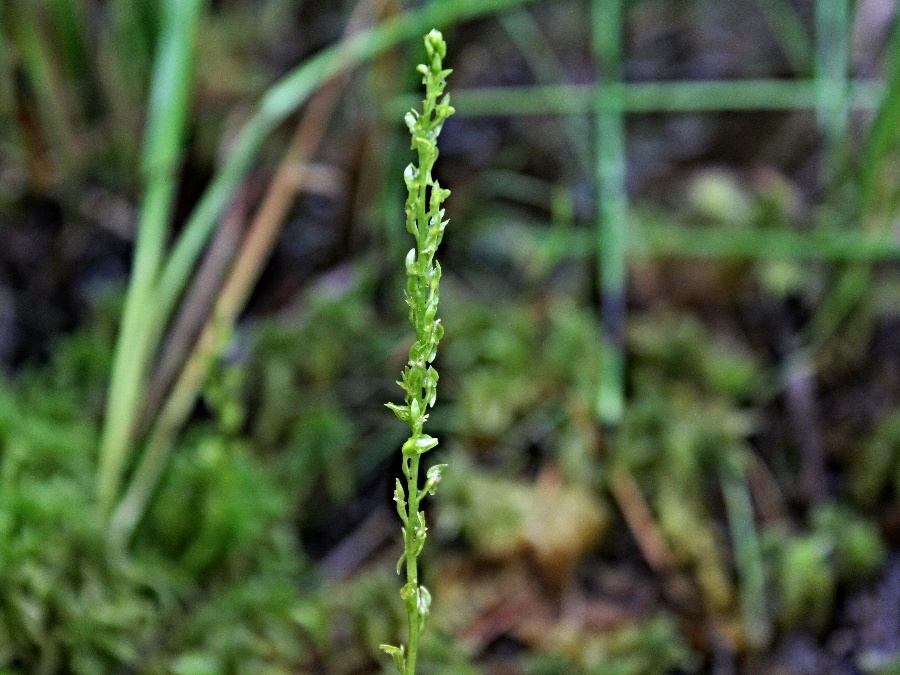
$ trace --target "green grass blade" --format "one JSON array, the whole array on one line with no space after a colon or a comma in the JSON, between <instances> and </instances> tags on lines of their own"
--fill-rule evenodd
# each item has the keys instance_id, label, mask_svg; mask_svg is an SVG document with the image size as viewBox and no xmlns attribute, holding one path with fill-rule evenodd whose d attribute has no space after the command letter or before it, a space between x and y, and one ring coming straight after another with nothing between
<instances>
[{"instance_id":1,"label":"green grass blade","mask_svg":"<svg viewBox=\"0 0 900 675\"><path fill-rule=\"evenodd\" d=\"M816 86L813 80L745 80L716 82L693 82L623 83L619 85L620 97L606 95L601 85L554 84L530 86L472 88L454 91L454 100L460 103L460 116L467 117L513 115L579 115L589 113L599 107L612 109L617 105L626 113L751 111L760 110L810 110L816 107ZM878 109L884 87L880 81L862 81L851 84L849 105L854 109L873 110ZM391 101L385 108L384 117L391 117L415 104L415 97L403 96Z\"/></svg>"},{"instance_id":2,"label":"green grass blade","mask_svg":"<svg viewBox=\"0 0 900 675\"><path fill-rule=\"evenodd\" d=\"M112 28L102 30L98 39L96 69L99 94L106 117L107 133L113 141L119 165L125 168L124 173L128 176L138 173L140 148L140 133L143 116L143 93L139 96L139 92L124 70L116 66L116 37Z\"/></svg>"},{"instance_id":3,"label":"green grass blade","mask_svg":"<svg viewBox=\"0 0 900 675\"><path fill-rule=\"evenodd\" d=\"M539 84L559 83L564 80L565 70L531 14L524 7L501 16L499 20L505 31L527 61L530 69ZM587 176L592 173L591 151L589 146L590 124L586 117L572 116L561 120L562 129L577 160L581 173Z\"/></svg>"},{"instance_id":4,"label":"green grass blade","mask_svg":"<svg viewBox=\"0 0 900 675\"><path fill-rule=\"evenodd\" d=\"M766 582L759 536L756 528L753 507L745 473L742 467L723 466L720 472L720 477L727 518L732 539L735 563L738 574L741 611L745 634L750 645L760 649L768 642L772 630L766 605Z\"/></svg>"},{"instance_id":5,"label":"green grass blade","mask_svg":"<svg viewBox=\"0 0 900 675\"><path fill-rule=\"evenodd\" d=\"M821 230L803 233L784 229L768 229L764 230L711 227L698 228L660 224L645 224L637 228L630 251L635 257L650 258L670 256L703 259L737 259L748 260L761 259L822 260L853 262L867 262L900 260L900 241L886 235L872 235L846 230Z\"/></svg>"},{"instance_id":6,"label":"green grass blade","mask_svg":"<svg viewBox=\"0 0 900 675\"><path fill-rule=\"evenodd\" d=\"M870 234L848 229L799 232L783 229L741 229L726 227L694 227L671 223L653 216L637 213L631 218L628 256L636 260L650 260L662 258L675 258L716 261L746 261L784 259L802 261L828 260L833 262L864 263L900 261L900 243L895 236L884 234ZM527 237L532 250L543 259L587 258L593 255L596 248L595 236L587 230L561 230L547 224L520 231L518 236ZM485 226L490 227L490 219Z\"/></svg>"},{"instance_id":7,"label":"green grass blade","mask_svg":"<svg viewBox=\"0 0 900 675\"><path fill-rule=\"evenodd\" d=\"M864 210L871 206L875 198L877 180L885 158L900 147L900 22L894 28L888 50L885 75L886 87L879 107L863 147L859 178L860 207Z\"/></svg>"},{"instance_id":8,"label":"green grass blade","mask_svg":"<svg viewBox=\"0 0 900 675\"><path fill-rule=\"evenodd\" d=\"M623 3L619 0L604 1L596 0L592 3L592 40L595 57L604 86L596 89L596 171L599 224L597 229L599 261L602 335L604 351L595 411L603 424L617 426L624 411L624 366L623 343L626 302L628 201L625 186L625 134L622 113L621 61L622 55Z\"/></svg>"},{"instance_id":9,"label":"green grass blade","mask_svg":"<svg viewBox=\"0 0 900 675\"><path fill-rule=\"evenodd\" d=\"M858 179L855 204L840 204L836 211L846 221L855 220L861 221L872 206L881 162L900 137L895 125L900 117L900 104L897 99L900 92L900 29L895 29L892 37L887 65L887 87L882 98L863 150L863 163ZM866 265L860 264L843 271L833 288L821 303L807 328L806 342L814 351L826 343L864 297L871 285L873 271ZM844 41L849 43L849 25L843 26L842 21L849 23L850 10L846 0L820 3L820 20L824 31L829 20L832 24L829 29L835 33L845 30ZM828 135L837 133L826 126L826 173L826 180L832 179L839 156L840 148L836 147L837 139L831 139ZM837 81L849 65L838 60L850 57L842 52L840 57L834 57L831 64L826 57L819 58L823 63L821 70ZM842 133L846 133L846 121L841 119L831 124L843 124ZM826 41L837 39L825 32ZM843 111L834 110L831 115L836 116ZM889 225L889 220L883 219L882 225Z\"/></svg>"},{"instance_id":10,"label":"green grass blade","mask_svg":"<svg viewBox=\"0 0 900 675\"><path fill-rule=\"evenodd\" d=\"M173 203L180 150L184 135L190 84L193 70L196 30L204 0L169 0L152 82L141 168L146 185L139 221L132 273L115 354L101 440L98 470L98 499L102 513L108 513L117 497L125 470L131 459L134 443L133 432L152 348L148 348L147 318L151 311L153 293L163 258Z\"/></svg>"},{"instance_id":11,"label":"green grass blade","mask_svg":"<svg viewBox=\"0 0 900 675\"><path fill-rule=\"evenodd\" d=\"M112 37L111 46L114 52L114 62L124 75L123 80L130 90L129 94L132 98L140 100L147 88L154 55L151 27L142 25L141 16L141 6L146 0L139 2L132 0L110 0L108 7L108 15Z\"/></svg>"},{"instance_id":12,"label":"green grass blade","mask_svg":"<svg viewBox=\"0 0 900 675\"><path fill-rule=\"evenodd\" d=\"M4 123L0 128L6 131L6 125L14 122L16 109L14 69L13 65L11 45L5 30L0 29L0 118ZM0 3L0 27L8 26L10 10L6 5Z\"/></svg>"},{"instance_id":13,"label":"green grass blade","mask_svg":"<svg viewBox=\"0 0 900 675\"><path fill-rule=\"evenodd\" d=\"M789 0L758 0L782 51L795 74L805 76L811 74L813 62L813 44L800 16Z\"/></svg>"},{"instance_id":14,"label":"green grass blade","mask_svg":"<svg viewBox=\"0 0 900 675\"><path fill-rule=\"evenodd\" d=\"M826 186L832 182L840 168L842 149L845 142L849 125L849 87L851 12L849 0L816 0L816 46L814 76L816 87L816 115L824 138L823 176Z\"/></svg>"},{"instance_id":15,"label":"green grass blade","mask_svg":"<svg viewBox=\"0 0 900 675\"><path fill-rule=\"evenodd\" d=\"M837 281L826 297L819 305L808 326L805 342L813 353L820 348L835 334L843 323L869 291L872 279L871 270L867 264L856 264L842 271Z\"/></svg>"},{"instance_id":16,"label":"green grass blade","mask_svg":"<svg viewBox=\"0 0 900 675\"><path fill-rule=\"evenodd\" d=\"M106 5L99 31L98 54L95 63L99 88L109 119L110 135L114 140L119 162L130 176L136 169L140 147L139 140L145 113L144 108L149 91L155 46L162 29L162 21L153 18L163 13L156 8L165 7L166 0L110 0Z\"/></svg>"}]
</instances>

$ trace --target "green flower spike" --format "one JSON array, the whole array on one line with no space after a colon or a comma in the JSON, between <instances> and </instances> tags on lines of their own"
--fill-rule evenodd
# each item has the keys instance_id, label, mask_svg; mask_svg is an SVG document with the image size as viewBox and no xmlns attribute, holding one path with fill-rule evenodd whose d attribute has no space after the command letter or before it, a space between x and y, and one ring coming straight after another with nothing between
<instances>
[{"instance_id":1,"label":"green flower spike","mask_svg":"<svg viewBox=\"0 0 900 675\"><path fill-rule=\"evenodd\" d=\"M442 61L446 54L446 44L440 31L432 30L424 39L428 62L418 66L426 91L422 112L410 111L404 118L412 136L411 148L418 153L418 166L410 164L403 173L408 192L405 211L407 229L415 238L417 246L409 251L405 263L408 280L405 295L409 310L409 319L416 331L416 341L410 350L408 363L398 383L406 393L404 405L386 404L400 419L409 423L411 435L402 447L403 472L407 480L406 488L397 480L394 498L403 527L404 551L397 565L398 572L406 565L407 581L401 590L408 617L408 645L399 647L381 644L382 650L391 655L400 675L414 675L419 641L431 604L431 594L418 581L417 560L424 546L427 531L424 513L419 510L421 500L428 494L434 494L445 465L435 465L428 470L424 487L419 486L419 465L421 455L438 445L438 440L423 432L427 409L435 404L438 374L432 365L444 329L437 315L441 269L434 257L447 224L441 204L451 194L432 178L432 169L438 156L437 139L445 120L454 112L444 91L449 70L442 69Z\"/></svg>"}]
</instances>

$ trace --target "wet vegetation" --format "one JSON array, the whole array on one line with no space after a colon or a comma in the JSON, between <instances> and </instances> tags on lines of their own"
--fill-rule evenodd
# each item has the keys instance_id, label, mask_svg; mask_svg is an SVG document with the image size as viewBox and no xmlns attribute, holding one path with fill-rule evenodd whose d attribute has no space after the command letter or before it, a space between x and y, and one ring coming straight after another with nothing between
<instances>
[{"instance_id":1,"label":"wet vegetation","mask_svg":"<svg viewBox=\"0 0 900 675\"><path fill-rule=\"evenodd\" d=\"M409 610L398 597L397 561L405 549L393 501L407 429L385 407L409 358L403 168L413 159L402 115L421 100L422 36L435 26L444 32L455 116L443 125L436 179L453 190L441 253L441 397L422 383L430 408L426 432L441 444L423 456L422 471L446 463L439 490L424 503L429 541L416 572L433 600L415 665L419 674L650 675L665 673L827 673L885 675L900 672L900 284L899 267L900 34L894 2L643 0L625 2L481 0L320 2L24 0L0 6L0 577L0 674L382 673L395 667L378 645L405 643Z\"/></svg>"}]
</instances>

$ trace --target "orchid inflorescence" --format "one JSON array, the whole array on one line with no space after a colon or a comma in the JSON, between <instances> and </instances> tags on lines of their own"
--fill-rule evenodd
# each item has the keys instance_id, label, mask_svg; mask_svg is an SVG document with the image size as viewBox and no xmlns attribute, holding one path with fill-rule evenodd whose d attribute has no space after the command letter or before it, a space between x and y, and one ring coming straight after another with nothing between
<instances>
[{"instance_id":1,"label":"orchid inflorescence","mask_svg":"<svg viewBox=\"0 0 900 675\"><path fill-rule=\"evenodd\" d=\"M393 657L400 675L414 675L419 639L430 609L431 597L427 589L419 584L417 560L424 546L427 531L424 513L418 508L425 495L434 494L445 464L436 465L428 469L424 486L419 486L419 466L421 455L438 445L438 440L422 431L428 416L427 409L435 404L438 374L432 364L444 331L437 314L441 268L434 258L447 224L441 204L451 194L432 177L432 169L438 156L437 139L445 120L454 112L444 91L449 70L443 69L442 61L446 54L446 44L440 31L432 30L424 39L428 62L418 65L426 90L422 113L412 110L405 115L405 122L412 136L412 149L418 152L418 166L411 164L405 169L404 178L408 192L405 210L407 230L415 237L416 246L409 251L405 263L407 278L405 294L409 319L416 331L416 341L410 350L408 363L398 383L406 393L404 405L386 404L400 419L410 424L411 436L402 446L403 472L407 481L406 490L397 478L394 498L403 527L404 550L397 564L398 575L406 565L407 580L401 591L408 617L408 645L404 646L381 645L382 649Z\"/></svg>"}]
</instances>

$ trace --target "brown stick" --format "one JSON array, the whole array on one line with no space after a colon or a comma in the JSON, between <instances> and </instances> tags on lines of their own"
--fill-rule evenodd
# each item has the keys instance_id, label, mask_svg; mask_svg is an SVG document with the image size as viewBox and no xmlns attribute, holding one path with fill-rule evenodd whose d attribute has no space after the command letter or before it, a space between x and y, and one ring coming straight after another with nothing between
<instances>
[{"instance_id":1,"label":"brown stick","mask_svg":"<svg viewBox=\"0 0 900 675\"><path fill-rule=\"evenodd\" d=\"M825 449L822 434L822 425L817 401L815 370L807 357L801 357L788 360L785 375L785 399L799 449L800 461L800 489L801 497L808 506L814 507L822 504L827 499L827 479Z\"/></svg>"},{"instance_id":2,"label":"brown stick","mask_svg":"<svg viewBox=\"0 0 900 675\"><path fill-rule=\"evenodd\" d=\"M143 435L156 417L188 357L195 342L211 312L228 270L236 255L246 224L248 207L246 188L242 188L232 203L182 303L178 314L161 353L160 360L150 384L146 405L139 431L139 437Z\"/></svg>"},{"instance_id":3,"label":"brown stick","mask_svg":"<svg viewBox=\"0 0 900 675\"><path fill-rule=\"evenodd\" d=\"M666 575L674 569L673 556L657 527L652 514L631 472L627 468L619 467L612 472L610 478L610 488L637 543L649 566L660 575Z\"/></svg>"}]
</instances>

